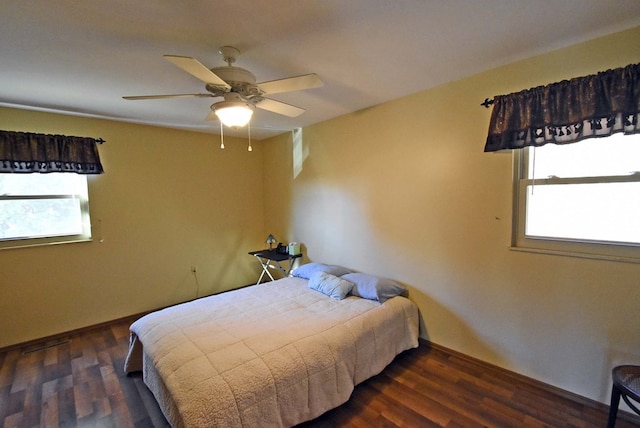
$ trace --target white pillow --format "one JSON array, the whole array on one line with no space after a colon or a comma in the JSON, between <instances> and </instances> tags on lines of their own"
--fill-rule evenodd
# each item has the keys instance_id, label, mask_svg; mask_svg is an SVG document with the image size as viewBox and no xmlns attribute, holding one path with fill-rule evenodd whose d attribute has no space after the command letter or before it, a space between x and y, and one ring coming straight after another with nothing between
<instances>
[{"instance_id":1,"label":"white pillow","mask_svg":"<svg viewBox=\"0 0 640 428\"><path fill-rule=\"evenodd\" d=\"M331 274L323 271L316 271L310 278L308 284L309 288L320 292L337 300L343 300L355 285L353 283Z\"/></svg>"}]
</instances>

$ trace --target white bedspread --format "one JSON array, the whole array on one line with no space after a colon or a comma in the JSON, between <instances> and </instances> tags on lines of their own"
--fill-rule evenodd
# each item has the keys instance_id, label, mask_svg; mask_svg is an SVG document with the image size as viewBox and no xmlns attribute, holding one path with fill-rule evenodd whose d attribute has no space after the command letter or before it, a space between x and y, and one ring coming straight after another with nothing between
<instances>
[{"instance_id":1,"label":"white bedspread","mask_svg":"<svg viewBox=\"0 0 640 428\"><path fill-rule=\"evenodd\" d=\"M355 385L380 372L402 351L418 346L418 311L416 306L405 297L394 297L383 304L351 296L339 302L307 287L307 281L299 278L285 278L278 281L228 292L165 309L145 316L131 325L131 345L125 368L128 372L140 369L145 364L144 377L172 426L203 427L267 427L291 426L314 418L348 400Z\"/></svg>"}]
</instances>

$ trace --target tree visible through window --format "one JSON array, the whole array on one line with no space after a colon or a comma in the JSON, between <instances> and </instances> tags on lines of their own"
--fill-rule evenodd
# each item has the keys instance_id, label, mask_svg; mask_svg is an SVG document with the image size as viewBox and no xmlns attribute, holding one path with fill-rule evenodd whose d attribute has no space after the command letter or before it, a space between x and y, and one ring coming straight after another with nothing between
<instances>
[{"instance_id":1,"label":"tree visible through window","mask_svg":"<svg viewBox=\"0 0 640 428\"><path fill-rule=\"evenodd\" d=\"M23 174L0 174L0 248L89 240L91 236L88 201L87 176L73 173Z\"/></svg>"}]
</instances>

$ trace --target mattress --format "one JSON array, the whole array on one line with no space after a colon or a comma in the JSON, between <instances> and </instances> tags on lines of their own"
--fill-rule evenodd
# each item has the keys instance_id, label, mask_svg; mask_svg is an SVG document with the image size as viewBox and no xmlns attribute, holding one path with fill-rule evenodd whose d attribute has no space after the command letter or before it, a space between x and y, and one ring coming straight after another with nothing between
<instances>
[{"instance_id":1,"label":"mattress","mask_svg":"<svg viewBox=\"0 0 640 428\"><path fill-rule=\"evenodd\" d=\"M383 303L352 296L342 300L336 300L307 287L307 280L299 278L284 278L276 281L235 290L185 303L146 315L131 325L130 347L125 366L127 372L142 370L145 383L153 393L168 421L173 427L224 427L247 426L276 427L291 426L314 418L348 400L355 385L380 372L402 351L418 346L418 308L406 297L395 297Z\"/></svg>"}]
</instances>

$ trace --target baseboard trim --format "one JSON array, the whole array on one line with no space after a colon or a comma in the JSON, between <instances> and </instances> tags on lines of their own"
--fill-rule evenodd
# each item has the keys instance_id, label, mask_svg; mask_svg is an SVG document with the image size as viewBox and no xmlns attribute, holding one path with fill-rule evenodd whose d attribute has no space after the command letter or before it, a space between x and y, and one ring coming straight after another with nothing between
<instances>
[{"instance_id":1,"label":"baseboard trim","mask_svg":"<svg viewBox=\"0 0 640 428\"><path fill-rule=\"evenodd\" d=\"M610 406L600 402L537 380L532 378L487 362L421 338L419 340L422 345L438 350L474 364L492 370L498 371L502 374L510 378L549 393L571 401L579 405L593 409L597 411L608 413ZM622 410L618 410L618 418L627 422L640 425L640 416Z\"/></svg>"},{"instance_id":2,"label":"baseboard trim","mask_svg":"<svg viewBox=\"0 0 640 428\"><path fill-rule=\"evenodd\" d=\"M95 324L52 335L15 344L0 348L0 353L3 353L13 351L17 349L27 353L31 352L35 348L44 347L49 347L51 343L60 342L67 340L71 340L70 337L76 335L100 328L108 327L110 325L130 320L131 323L143 316L154 311L148 311L137 314L127 316L116 319Z\"/></svg>"}]
</instances>

